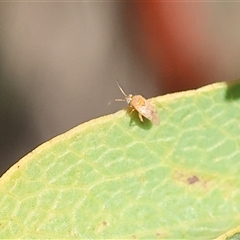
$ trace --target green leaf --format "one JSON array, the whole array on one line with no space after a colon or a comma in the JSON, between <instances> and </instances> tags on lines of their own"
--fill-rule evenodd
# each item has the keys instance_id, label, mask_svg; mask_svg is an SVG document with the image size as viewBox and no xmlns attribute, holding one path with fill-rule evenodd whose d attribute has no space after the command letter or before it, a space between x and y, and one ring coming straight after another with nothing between
<instances>
[{"instance_id":1,"label":"green leaf","mask_svg":"<svg viewBox=\"0 0 240 240\"><path fill-rule=\"evenodd\" d=\"M238 236L240 223L240 99L240 83L218 83L196 90L166 95L151 100L157 106L161 121L160 126L155 126L145 119L141 124L135 111L129 116L125 110L87 122L45 143L23 158L0 178L0 238L128 238L211 239L219 236L232 237L228 234L223 235L233 229L239 229L231 235Z\"/></svg>"}]
</instances>

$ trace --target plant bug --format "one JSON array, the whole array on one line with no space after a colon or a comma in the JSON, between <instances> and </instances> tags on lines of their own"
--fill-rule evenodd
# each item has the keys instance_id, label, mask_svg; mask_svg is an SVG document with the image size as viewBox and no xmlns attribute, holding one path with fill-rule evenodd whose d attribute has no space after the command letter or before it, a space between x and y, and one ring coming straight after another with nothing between
<instances>
[{"instance_id":1,"label":"plant bug","mask_svg":"<svg viewBox=\"0 0 240 240\"><path fill-rule=\"evenodd\" d=\"M143 96L130 94L127 95L119 84L117 80L117 85L120 90L125 97L125 99L115 99L115 101L126 101L132 110L131 110L130 114L134 111L136 110L138 113L139 118L142 123L143 121L143 116L152 122L153 124L158 125L159 125L160 121L156 108L155 108L150 104L148 100L146 100Z\"/></svg>"}]
</instances>

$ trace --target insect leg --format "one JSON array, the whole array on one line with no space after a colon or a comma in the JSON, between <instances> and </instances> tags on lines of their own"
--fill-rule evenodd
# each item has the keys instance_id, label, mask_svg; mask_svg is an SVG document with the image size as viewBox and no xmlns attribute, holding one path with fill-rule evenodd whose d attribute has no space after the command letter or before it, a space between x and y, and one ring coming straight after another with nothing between
<instances>
[{"instance_id":1,"label":"insect leg","mask_svg":"<svg viewBox=\"0 0 240 240\"><path fill-rule=\"evenodd\" d=\"M134 110L136 109L132 108L131 112L128 114L131 115L133 111L136 111Z\"/></svg>"},{"instance_id":2,"label":"insect leg","mask_svg":"<svg viewBox=\"0 0 240 240\"><path fill-rule=\"evenodd\" d=\"M143 118L141 114L139 112L138 115L141 122L143 122Z\"/></svg>"}]
</instances>

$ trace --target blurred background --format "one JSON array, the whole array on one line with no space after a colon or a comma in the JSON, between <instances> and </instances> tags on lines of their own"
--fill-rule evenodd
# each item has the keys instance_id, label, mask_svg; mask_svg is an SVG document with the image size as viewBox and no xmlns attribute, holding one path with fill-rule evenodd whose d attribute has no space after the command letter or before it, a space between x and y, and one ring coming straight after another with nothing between
<instances>
[{"instance_id":1,"label":"blurred background","mask_svg":"<svg viewBox=\"0 0 240 240\"><path fill-rule=\"evenodd\" d=\"M1 31L0 40L0 175L23 156L42 143L88 120L117 111L125 107L125 103L114 102L109 106L108 101L122 97L114 79L118 79L126 93L141 94L147 98L167 93L196 88L213 82L233 80L239 78L240 74L240 3L228 2L140 2L110 2L65 2L0 2L0 27Z\"/></svg>"}]
</instances>

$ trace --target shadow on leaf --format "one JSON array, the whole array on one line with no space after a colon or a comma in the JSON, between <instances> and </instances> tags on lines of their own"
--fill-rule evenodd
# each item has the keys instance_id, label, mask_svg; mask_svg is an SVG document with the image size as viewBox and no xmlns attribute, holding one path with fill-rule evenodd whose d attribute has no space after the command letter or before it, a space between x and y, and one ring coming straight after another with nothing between
<instances>
[{"instance_id":1,"label":"shadow on leaf","mask_svg":"<svg viewBox=\"0 0 240 240\"><path fill-rule=\"evenodd\" d=\"M229 83L228 84L226 92L225 98L227 101L231 101L236 100L240 98L240 84L239 79L237 82Z\"/></svg>"}]
</instances>

